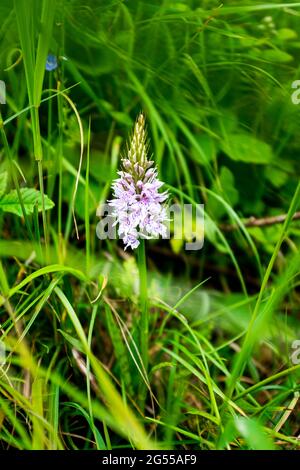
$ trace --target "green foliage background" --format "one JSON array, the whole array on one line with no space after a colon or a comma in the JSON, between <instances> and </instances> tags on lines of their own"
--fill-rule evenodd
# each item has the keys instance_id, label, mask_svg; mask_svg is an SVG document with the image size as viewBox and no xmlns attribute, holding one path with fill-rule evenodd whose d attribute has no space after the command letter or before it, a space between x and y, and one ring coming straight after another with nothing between
<instances>
[{"instance_id":1,"label":"green foliage background","mask_svg":"<svg viewBox=\"0 0 300 470\"><path fill-rule=\"evenodd\" d=\"M47 449L175 448L180 449L293 449L299 447L299 364L291 359L295 340L300 339L299 316L299 143L299 107L292 102L293 82L300 79L300 3L226 1L223 5L213 0L127 0L55 0L2 0L0 7L0 79L6 83L6 105L0 105L0 338L7 354L0 370L0 448ZM205 243L202 251L186 252L183 241L154 240L147 243L149 311L149 370L144 372L139 351L140 314L137 265L134 252L124 252L118 241L101 241L96 237L97 207L107 199L129 133L140 110L145 111L153 155L161 178L168 185L172 202L205 203ZM58 57L58 68L53 72L44 71L48 52ZM285 214L281 223L266 225L265 218ZM263 220L261 226L248 226L245 222L252 217ZM73 203L80 236L77 240L72 211ZM140 400L141 383L147 396Z\"/></svg>"}]
</instances>

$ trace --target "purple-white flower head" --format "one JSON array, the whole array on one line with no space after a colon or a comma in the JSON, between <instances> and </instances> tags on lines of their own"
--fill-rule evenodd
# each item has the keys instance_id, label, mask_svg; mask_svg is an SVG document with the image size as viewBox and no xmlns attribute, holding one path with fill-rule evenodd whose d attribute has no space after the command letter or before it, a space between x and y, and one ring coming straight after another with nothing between
<instances>
[{"instance_id":1,"label":"purple-white flower head","mask_svg":"<svg viewBox=\"0 0 300 470\"><path fill-rule=\"evenodd\" d=\"M118 173L120 177L114 181L112 186L114 198L108 203L113 209L112 215L116 220L115 224L118 224L118 234L123 240L125 248L130 247L134 249L138 247L140 243L139 238L153 238L166 235L166 227L164 222L168 220L166 208L164 204L168 196L167 191L159 192L163 184L157 177L157 171L153 161L148 160L148 153L149 147L145 125L145 119L143 114L141 113L136 121L132 138L128 148L127 155L122 161L122 169Z\"/></svg>"}]
</instances>

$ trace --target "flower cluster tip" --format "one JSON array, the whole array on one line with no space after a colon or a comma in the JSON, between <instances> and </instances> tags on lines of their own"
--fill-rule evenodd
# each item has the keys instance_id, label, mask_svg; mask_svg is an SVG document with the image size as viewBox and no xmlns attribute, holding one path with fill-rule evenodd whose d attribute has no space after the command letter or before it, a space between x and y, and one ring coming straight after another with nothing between
<instances>
[{"instance_id":1,"label":"flower cluster tip","mask_svg":"<svg viewBox=\"0 0 300 470\"><path fill-rule=\"evenodd\" d=\"M159 236L166 236L166 227L164 223L168 220L165 202L168 197L167 191L161 192L159 191L163 184L158 178L157 169L154 165L154 161L148 159L148 153L149 147L145 125L145 118L142 112L135 123L133 134L129 145L126 157L122 159L122 169L118 172L119 178L114 181L112 186L113 192L113 199L109 201L109 205L113 208L112 214L115 218L115 222L118 226L118 235L122 238L126 250L129 246L133 249L138 247L140 243L140 238L156 238Z\"/></svg>"}]
</instances>

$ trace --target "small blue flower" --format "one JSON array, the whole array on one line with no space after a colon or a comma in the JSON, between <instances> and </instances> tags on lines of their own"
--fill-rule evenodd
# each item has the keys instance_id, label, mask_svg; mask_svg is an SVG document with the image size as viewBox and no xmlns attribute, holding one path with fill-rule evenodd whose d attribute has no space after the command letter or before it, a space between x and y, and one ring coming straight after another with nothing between
<instances>
[{"instance_id":1,"label":"small blue flower","mask_svg":"<svg viewBox=\"0 0 300 470\"><path fill-rule=\"evenodd\" d=\"M58 65L57 61L57 57L56 56L52 54L48 54L46 63L46 67L45 67L48 72L52 71L56 69Z\"/></svg>"}]
</instances>

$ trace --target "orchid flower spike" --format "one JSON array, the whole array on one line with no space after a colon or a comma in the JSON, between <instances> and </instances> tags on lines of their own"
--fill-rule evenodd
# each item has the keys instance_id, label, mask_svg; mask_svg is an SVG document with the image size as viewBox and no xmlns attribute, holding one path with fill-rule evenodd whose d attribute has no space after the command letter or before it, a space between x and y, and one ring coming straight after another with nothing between
<instances>
[{"instance_id":1,"label":"orchid flower spike","mask_svg":"<svg viewBox=\"0 0 300 470\"><path fill-rule=\"evenodd\" d=\"M133 249L137 248L140 243L139 238L156 238L160 235L164 237L167 231L164 222L168 220L165 202L168 197L167 191L159 192L164 183L157 179L157 169L154 165L154 161L148 160L148 154L149 146L145 124L145 118L142 112L136 121L132 137L128 147L127 156L122 159L122 169L118 172L119 178L114 181L112 186L113 194L113 199L109 201L109 205L113 208L112 216L116 219L115 224L118 224L118 236L123 239L125 250L129 247Z\"/></svg>"}]
</instances>

